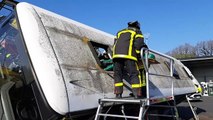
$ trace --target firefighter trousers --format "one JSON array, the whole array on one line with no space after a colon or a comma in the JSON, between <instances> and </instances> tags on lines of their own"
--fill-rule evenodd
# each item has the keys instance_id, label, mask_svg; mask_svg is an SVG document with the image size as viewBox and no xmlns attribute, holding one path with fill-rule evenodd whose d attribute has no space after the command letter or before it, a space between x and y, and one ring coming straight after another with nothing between
<instances>
[{"instance_id":1,"label":"firefighter trousers","mask_svg":"<svg viewBox=\"0 0 213 120\"><path fill-rule=\"evenodd\" d=\"M132 89L134 96L141 96L142 93L141 92L142 83L141 82L141 78L137 63L136 61L128 59L115 59L113 60L114 66L114 87L115 85L114 93L117 94L122 94L123 92L123 81L124 77L126 74L128 75L131 82L132 88Z\"/></svg>"}]
</instances>

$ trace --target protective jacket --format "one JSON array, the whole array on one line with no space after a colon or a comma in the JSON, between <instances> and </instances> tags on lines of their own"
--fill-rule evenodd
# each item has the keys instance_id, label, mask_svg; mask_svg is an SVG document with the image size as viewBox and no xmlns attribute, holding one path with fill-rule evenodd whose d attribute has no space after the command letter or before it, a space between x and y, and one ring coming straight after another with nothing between
<instances>
[{"instance_id":1,"label":"protective jacket","mask_svg":"<svg viewBox=\"0 0 213 120\"><path fill-rule=\"evenodd\" d=\"M124 29L118 32L115 38L115 40L113 48L113 59L119 58L130 59L136 61L137 61L137 54L140 54L140 49L147 45L144 42L144 38L141 31L138 29L137 29L130 27L126 28L128 29Z\"/></svg>"}]
</instances>

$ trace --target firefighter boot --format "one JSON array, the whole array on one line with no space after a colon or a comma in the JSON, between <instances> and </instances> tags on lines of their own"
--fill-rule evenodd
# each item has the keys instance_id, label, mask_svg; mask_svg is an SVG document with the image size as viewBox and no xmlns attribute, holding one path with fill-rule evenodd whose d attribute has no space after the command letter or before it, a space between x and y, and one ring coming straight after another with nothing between
<instances>
[{"instance_id":1,"label":"firefighter boot","mask_svg":"<svg viewBox=\"0 0 213 120\"><path fill-rule=\"evenodd\" d=\"M141 88L133 88L132 91L135 99L142 99L142 93Z\"/></svg>"},{"instance_id":2,"label":"firefighter boot","mask_svg":"<svg viewBox=\"0 0 213 120\"><path fill-rule=\"evenodd\" d=\"M115 87L114 92L114 94L117 96L115 97L120 99L121 97L122 99L123 87Z\"/></svg>"}]
</instances>

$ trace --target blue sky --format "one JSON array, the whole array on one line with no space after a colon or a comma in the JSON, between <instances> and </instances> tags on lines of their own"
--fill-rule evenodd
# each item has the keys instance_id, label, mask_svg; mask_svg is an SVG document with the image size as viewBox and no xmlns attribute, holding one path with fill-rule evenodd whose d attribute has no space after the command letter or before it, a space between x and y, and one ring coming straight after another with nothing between
<instances>
[{"instance_id":1,"label":"blue sky","mask_svg":"<svg viewBox=\"0 0 213 120\"><path fill-rule=\"evenodd\" d=\"M213 0L59 0L17 0L20 2L27 2L48 10L77 21L108 33L115 35L118 30L122 29L127 27L127 22L137 20L141 23L141 29L143 33L150 37L145 41L151 49L161 52L165 53L183 44L188 43L194 45L201 41L213 40Z\"/></svg>"}]
</instances>

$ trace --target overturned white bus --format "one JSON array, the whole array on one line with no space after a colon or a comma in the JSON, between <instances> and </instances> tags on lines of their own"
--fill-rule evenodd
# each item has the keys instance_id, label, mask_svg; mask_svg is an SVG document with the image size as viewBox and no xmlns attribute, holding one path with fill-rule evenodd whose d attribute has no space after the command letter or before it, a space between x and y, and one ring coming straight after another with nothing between
<instances>
[{"instance_id":1,"label":"overturned white bus","mask_svg":"<svg viewBox=\"0 0 213 120\"><path fill-rule=\"evenodd\" d=\"M10 15L0 18L0 41L1 45L0 50L0 92L1 96L0 103L0 112L2 120L56 120L64 118L76 118L88 114L92 111L93 116L86 119L94 119L94 114L98 106L98 99L103 98L113 98L113 71L105 71L102 65L97 49L107 52L110 58L112 51L113 40L114 36L83 24L27 3L18 3L12 4L6 0L2 1L6 3L0 6L2 10L4 5L11 5L12 9ZM151 65L147 69L146 77L149 82L147 89L148 93L147 96L150 104L165 102L159 98L169 98L174 95L178 102L185 100L183 96L196 92L193 82L184 69L184 65L179 61L173 58L151 50L147 50L147 52L154 54L159 63ZM131 92L127 85L122 96L128 97ZM149 64L145 62L143 64Z\"/></svg>"}]
</instances>

